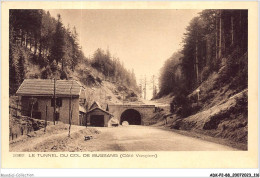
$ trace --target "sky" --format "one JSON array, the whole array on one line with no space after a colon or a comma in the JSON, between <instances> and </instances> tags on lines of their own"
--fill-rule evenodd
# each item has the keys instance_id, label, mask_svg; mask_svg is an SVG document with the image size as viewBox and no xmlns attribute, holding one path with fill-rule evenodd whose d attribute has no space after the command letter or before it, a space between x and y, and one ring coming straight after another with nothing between
<instances>
[{"instance_id":1,"label":"sky","mask_svg":"<svg viewBox=\"0 0 260 178\"><path fill-rule=\"evenodd\" d=\"M153 74L158 78L161 69L165 61L175 52L176 52L182 48L182 41L185 30L192 18L198 15L201 10L136 10L87 10L83 9L67 10L51 10L48 10L53 17L57 18L57 14L61 14L62 22L66 28L69 24L71 28L75 26L79 35L79 42L86 57L92 56L95 51L99 48L106 50L109 49L112 55L119 58L123 62L125 67L130 70L134 70L138 83L145 77L150 82ZM150 86L148 86L147 97L150 100L152 92Z\"/></svg>"}]
</instances>

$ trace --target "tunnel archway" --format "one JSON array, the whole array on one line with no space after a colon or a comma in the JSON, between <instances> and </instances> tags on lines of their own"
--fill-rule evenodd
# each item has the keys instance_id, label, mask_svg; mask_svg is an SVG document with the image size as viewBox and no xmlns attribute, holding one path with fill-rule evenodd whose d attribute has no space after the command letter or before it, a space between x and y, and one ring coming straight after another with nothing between
<instances>
[{"instance_id":1,"label":"tunnel archway","mask_svg":"<svg viewBox=\"0 0 260 178\"><path fill-rule=\"evenodd\" d=\"M120 122L121 126L123 122L126 121L130 124L128 125L141 125L141 116L139 112L133 109L129 109L125 110L121 115Z\"/></svg>"}]
</instances>

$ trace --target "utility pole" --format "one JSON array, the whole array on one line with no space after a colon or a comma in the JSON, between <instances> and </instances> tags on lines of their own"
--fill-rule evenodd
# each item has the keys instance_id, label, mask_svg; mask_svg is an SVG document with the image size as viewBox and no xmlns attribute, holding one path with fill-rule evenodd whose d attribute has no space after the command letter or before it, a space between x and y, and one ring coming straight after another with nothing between
<instances>
[{"instance_id":1,"label":"utility pole","mask_svg":"<svg viewBox=\"0 0 260 178\"><path fill-rule=\"evenodd\" d=\"M105 97L105 104L106 102L106 91L104 91Z\"/></svg>"},{"instance_id":2,"label":"utility pole","mask_svg":"<svg viewBox=\"0 0 260 178\"><path fill-rule=\"evenodd\" d=\"M35 103L36 105L37 99L37 98L30 97L32 98L30 98L31 112L31 120L33 116L33 107Z\"/></svg>"},{"instance_id":3,"label":"utility pole","mask_svg":"<svg viewBox=\"0 0 260 178\"><path fill-rule=\"evenodd\" d=\"M153 90L153 97L155 97L155 93L156 95L155 90L155 76L153 74L152 78Z\"/></svg>"},{"instance_id":4,"label":"utility pole","mask_svg":"<svg viewBox=\"0 0 260 178\"><path fill-rule=\"evenodd\" d=\"M71 121L72 115L71 101L72 103L72 96L71 92L73 85L73 80L71 86L70 91L70 95L69 108L69 130L68 137L70 137Z\"/></svg>"},{"instance_id":5,"label":"utility pole","mask_svg":"<svg viewBox=\"0 0 260 178\"><path fill-rule=\"evenodd\" d=\"M140 93L141 97L140 95L141 99L143 96L142 92L143 93L142 81L143 82L141 77L139 85Z\"/></svg>"},{"instance_id":6,"label":"utility pole","mask_svg":"<svg viewBox=\"0 0 260 178\"><path fill-rule=\"evenodd\" d=\"M17 101L16 114L16 119L18 117L18 113L19 105L19 98L17 98L16 103Z\"/></svg>"},{"instance_id":7,"label":"utility pole","mask_svg":"<svg viewBox=\"0 0 260 178\"><path fill-rule=\"evenodd\" d=\"M124 106L124 96L125 94L123 92L123 97L122 100Z\"/></svg>"},{"instance_id":8,"label":"utility pole","mask_svg":"<svg viewBox=\"0 0 260 178\"><path fill-rule=\"evenodd\" d=\"M32 96L31 101L31 118L32 120L33 109L33 104L34 106L33 101L34 98Z\"/></svg>"},{"instance_id":9,"label":"utility pole","mask_svg":"<svg viewBox=\"0 0 260 178\"><path fill-rule=\"evenodd\" d=\"M73 103L70 115L70 117L72 121L72 116L74 104ZM70 137L71 123L71 122L70 120L69 130L68 137Z\"/></svg>"},{"instance_id":10,"label":"utility pole","mask_svg":"<svg viewBox=\"0 0 260 178\"><path fill-rule=\"evenodd\" d=\"M144 88L144 99L146 99L146 77L145 75Z\"/></svg>"},{"instance_id":11,"label":"utility pole","mask_svg":"<svg viewBox=\"0 0 260 178\"><path fill-rule=\"evenodd\" d=\"M46 110L45 117L46 115L45 120L44 129L44 133L46 133L47 119L47 117L48 113L47 115L48 110L48 106L46 104Z\"/></svg>"},{"instance_id":12,"label":"utility pole","mask_svg":"<svg viewBox=\"0 0 260 178\"><path fill-rule=\"evenodd\" d=\"M100 102L102 99L101 92L101 88L100 87L99 94Z\"/></svg>"},{"instance_id":13,"label":"utility pole","mask_svg":"<svg viewBox=\"0 0 260 178\"><path fill-rule=\"evenodd\" d=\"M55 126L56 114L56 80L54 77L54 111L53 116L54 114L53 120Z\"/></svg>"}]
</instances>

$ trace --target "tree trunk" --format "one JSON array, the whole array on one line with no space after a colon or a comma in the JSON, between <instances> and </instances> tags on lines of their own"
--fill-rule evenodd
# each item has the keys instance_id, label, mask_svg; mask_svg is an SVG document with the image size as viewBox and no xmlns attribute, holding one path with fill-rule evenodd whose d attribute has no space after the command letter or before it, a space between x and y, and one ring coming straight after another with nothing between
<instances>
[{"instance_id":1,"label":"tree trunk","mask_svg":"<svg viewBox=\"0 0 260 178\"><path fill-rule=\"evenodd\" d=\"M222 53L222 22L221 11L220 9L220 13L219 17L220 15L219 20L219 55L217 56L221 57Z\"/></svg>"},{"instance_id":2,"label":"tree trunk","mask_svg":"<svg viewBox=\"0 0 260 178\"><path fill-rule=\"evenodd\" d=\"M199 83L199 77L198 64L198 41L196 38L196 55L195 53L196 57L195 59L197 60L195 60L196 70L196 74L197 84L198 87Z\"/></svg>"},{"instance_id":3,"label":"tree trunk","mask_svg":"<svg viewBox=\"0 0 260 178\"><path fill-rule=\"evenodd\" d=\"M25 37L25 46L27 49L28 42L27 44L28 38L28 32L26 32Z\"/></svg>"},{"instance_id":4,"label":"tree trunk","mask_svg":"<svg viewBox=\"0 0 260 178\"><path fill-rule=\"evenodd\" d=\"M37 40L35 39L34 51L34 55L36 55L37 49Z\"/></svg>"},{"instance_id":5,"label":"tree trunk","mask_svg":"<svg viewBox=\"0 0 260 178\"><path fill-rule=\"evenodd\" d=\"M24 35L23 30L20 31L22 31L21 36L21 47L23 45L23 41Z\"/></svg>"},{"instance_id":6,"label":"tree trunk","mask_svg":"<svg viewBox=\"0 0 260 178\"><path fill-rule=\"evenodd\" d=\"M62 67L62 72L64 68L64 62L62 57L61 61Z\"/></svg>"},{"instance_id":7,"label":"tree trunk","mask_svg":"<svg viewBox=\"0 0 260 178\"><path fill-rule=\"evenodd\" d=\"M212 45L210 36L207 36L206 43L206 51L207 55L205 56L207 56L206 61L206 65L209 65L210 63L210 62L212 55Z\"/></svg>"},{"instance_id":8,"label":"tree trunk","mask_svg":"<svg viewBox=\"0 0 260 178\"><path fill-rule=\"evenodd\" d=\"M231 17L231 45L235 44L234 43L234 19L232 15Z\"/></svg>"},{"instance_id":9,"label":"tree trunk","mask_svg":"<svg viewBox=\"0 0 260 178\"><path fill-rule=\"evenodd\" d=\"M42 57L42 41L40 39L39 52L39 57Z\"/></svg>"},{"instance_id":10,"label":"tree trunk","mask_svg":"<svg viewBox=\"0 0 260 178\"><path fill-rule=\"evenodd\" d=\"M216 47L215 45L215 52L216 54L215 55L217 61L218 57L218 16L217 18L218 12L216 12L215 22L216 21L215 33L216 31L215 38L216 39L215 43Z\"/></svg>"},{"instance_id":11,"label":"tree trunk","mask_svg":"<svg viewBox=\"0 0 260 178\"><path fill-rule=\"evenodd\" d=\"M45 56L45 50L43 46L42 55L44 58Z\"/></svg>"},{"instance_id":12,"label":"tree trunk","mask_svg":"<svg viewBox=\"0 0 260 178\"><path fill-rule=\"evenodd\" d=\"M32 44L32 40L30 36L30 50L31 52Z\"/></svg>"},{"instance_id":13,"label":"tree trunk","mask_svg":"<svg viewBox=\"0 0 260 178\"><path fill-rule=\"evenodd\" d=\"M19 100L18 98L16 102L17 102L16 115L17 118L18 116L18 111L19 107L18 109L19 105Z\"/></svg>"}]
</instances>

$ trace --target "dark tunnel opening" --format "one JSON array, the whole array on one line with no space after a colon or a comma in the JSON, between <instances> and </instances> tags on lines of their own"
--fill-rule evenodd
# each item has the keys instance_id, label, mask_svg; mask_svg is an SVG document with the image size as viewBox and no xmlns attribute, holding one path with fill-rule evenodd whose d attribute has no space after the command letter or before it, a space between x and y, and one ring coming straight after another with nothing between
<instances>
[{"instance_id":1,"label":"dark tunnel opening","mask_svg":"<svg viewBox=\"0 0 260 178\"><path fill-rule=\"evenodd\" d=\"M121 126L123 122L126 121L130 124L128 125L141 125L141 116L139 112L133 109L127 109L129 110L125 110L122 114L120 120L120 122Z\"/></svg>"}]
</instances>

